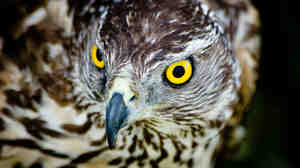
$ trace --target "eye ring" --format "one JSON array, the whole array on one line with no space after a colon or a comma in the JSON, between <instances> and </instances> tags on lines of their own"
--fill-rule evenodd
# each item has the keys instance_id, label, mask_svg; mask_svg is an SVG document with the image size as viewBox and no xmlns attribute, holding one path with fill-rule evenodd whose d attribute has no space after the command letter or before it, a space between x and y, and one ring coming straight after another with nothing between
<instances>
[{"instance_id":1,"label":"eye ring","mask_svg":"<svg viewBox=\"0 0 300 168\"><path fill-rule=\"evenodd\" d=\"M192 66L191 62L188 60L183 60L176 62L167 67L167 68L165 72L165 76L168 82L174 85L180 85L184 84L188 82L192 76L193 67Z\"/></svg>"},{"instance_id":2,"label":"eye ring","mask_svg":"<svg viewBox=\"0 0 300 168\"><path fill-rule=\"evenodd\" d=\"M96 46L98 45L93 45L91 52L91 56L94 64L99 68L103 69L105 66L103 58L103 56L100 51L98 47Z\"/></svg>"}]
</instances>

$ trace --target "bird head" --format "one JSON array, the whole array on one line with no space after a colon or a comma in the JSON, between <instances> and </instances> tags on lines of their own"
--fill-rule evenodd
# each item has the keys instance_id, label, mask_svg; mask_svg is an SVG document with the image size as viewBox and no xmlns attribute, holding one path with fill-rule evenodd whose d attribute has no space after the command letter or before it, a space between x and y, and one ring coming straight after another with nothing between
<instances>
[{"instance_id":1,"label":"bird head","mask_svg":"<svg viewBox=\"0 0 300 168\"><path fill-rule=\"evenodd\" d=\"M132 1L123 1L111 8L103 9L102 15L98 18L81 34L81 51L79 67L81 80L91 98L104 107L100 110L103 117L101 118L105 123L107 140L110 147L113 147L120 132L129 132L129 134L137 134L137 128L145 128L157 131L162 135L174 137L179 137L188 132L202 132L208 138L216 135L224 126L232 113L231 107L237 99L236 91L239 86L240 67L232 49L231 43L225 35L221 22L208 10L206 6L198 2L188 3L181 1L163 2L146 0L139 3ZM131 131L134 127L135 131Z\"/></svg>"}]
</instances>

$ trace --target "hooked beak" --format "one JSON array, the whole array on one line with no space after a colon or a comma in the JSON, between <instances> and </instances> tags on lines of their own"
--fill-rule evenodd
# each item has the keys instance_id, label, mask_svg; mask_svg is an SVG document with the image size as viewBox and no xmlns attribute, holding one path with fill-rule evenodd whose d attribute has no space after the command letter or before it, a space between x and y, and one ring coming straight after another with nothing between
<instances>
[{"instance_id":1,"label":"hooked beak","mask_svg":"<svg viewBox=\"0 0 300 168\"><path fill-rule=\"evenodd\" d=\"M125 103L123 97L123 95L117 92L114 92L107 106L106 111L106 131L107 141L110 149L111 148L112 149L115 145L116 137L120 129L126 126L129 114L129 112L128 108Z\"/></svg>"}]
</instances>

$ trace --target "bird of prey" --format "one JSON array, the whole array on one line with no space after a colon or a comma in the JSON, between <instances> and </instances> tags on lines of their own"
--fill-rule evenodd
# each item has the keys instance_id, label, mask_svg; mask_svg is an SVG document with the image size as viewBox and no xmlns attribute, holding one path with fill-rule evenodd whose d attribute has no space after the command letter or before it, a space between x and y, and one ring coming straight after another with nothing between
<instances>
[{"instance_id":1,"label":"bird of prey","mask_svg":"<svg viewBox=\"0 0 300 168\"><path fill-rule=\"evenodd\" d=\"M256 73L259 56L259 18L258 13L249 0L67 0L50 0L46 1L21 1L16 10L20 15L0 37L0 168L140 168L213 168L218 152L230 154L231 148L242 138L243 130L239 123L255 89Z\"/></svg>"}]
</instances>

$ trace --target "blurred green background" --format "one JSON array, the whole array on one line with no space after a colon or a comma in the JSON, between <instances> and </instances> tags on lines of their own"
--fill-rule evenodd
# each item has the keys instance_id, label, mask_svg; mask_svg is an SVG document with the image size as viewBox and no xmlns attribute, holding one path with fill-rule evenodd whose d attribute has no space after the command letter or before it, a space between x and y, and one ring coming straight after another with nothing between
<instances>
[{"instance_id":1,"label":"blurred green background","mask_svg":"<svg viewBox=\"0 0 300 168\"><path fill-rule=\"evenodd\" d=\"M297 130L297 121L292 122L291 118L297 119L288 109L288 89L292 90L295 96L300 84L300 80L299 76L300 72L300 58L297 54L299 37L297 31L300 30L300 22L292 12L298 9L293 10L288 6L288 2L283 0L279 1L271 1L253 0L254 5L257 7L260 13L262 26L261 32L262 36L262 46L259 73L260 78L257 83L257 91L254 97L253 101L243 122L248 127L249 135L245 143L242 147L242 153L241 158L234 160L222 160L217 163L216 168L294 168L298 158L296 152L297 142L296 138ZM13 8L16 3L25 0L2 0L0 6L0 21L1 19L0 33L6 29L6 23L13 23L18 16L7 9ZM292 111L296 113L297 109Z\"/></svg>"}]
</instances>

